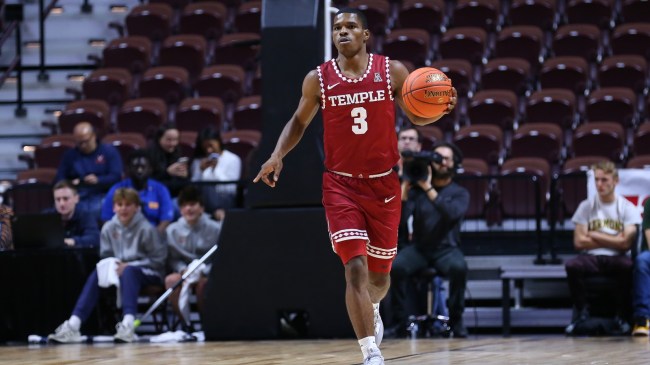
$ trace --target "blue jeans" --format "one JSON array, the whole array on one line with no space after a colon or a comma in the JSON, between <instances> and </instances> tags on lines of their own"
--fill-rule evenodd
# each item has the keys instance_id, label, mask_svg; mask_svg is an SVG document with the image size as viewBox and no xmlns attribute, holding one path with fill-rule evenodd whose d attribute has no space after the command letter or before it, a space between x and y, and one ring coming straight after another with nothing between
<instances>
[{"instance_id":1,"label":"blue jeans","mask_svg":"<svg viewBox=\"0 0 650 365\"><path fill-rule=\"evenodd\" d=\"M633 273L634 288L633 299L634 317L641 317L650 318L650 251L644 251L637 256L635 262Z\"/></svg>"},{"instance_id":2,"label":"blue jeans","mask_svg":"<svg viewBox=\"0 0 650 365\"><path fill-rule=\"evenodd\" d=\"M130 314L135 315L137 312L137 300L141 287L149 285L162 285L162 279L157 275L150 273L151 269L134 266L127 266L120 278L120 289L123 314ZM99 289L97 272L95 269L88 278L73 310L73 314L79 317L83 323L88 318L96 305L99 298Z\"/></svg>"}]
</instances>

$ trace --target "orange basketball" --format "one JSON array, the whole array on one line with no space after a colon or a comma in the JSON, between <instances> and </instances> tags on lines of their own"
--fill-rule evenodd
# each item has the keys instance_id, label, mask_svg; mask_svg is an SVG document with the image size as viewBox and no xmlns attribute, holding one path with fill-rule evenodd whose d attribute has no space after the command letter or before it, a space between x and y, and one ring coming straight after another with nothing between
<instances>
[{"instance_id":1,"label":"orange basketball","mask_svg":"<svg viewBox=\"0 0 650 365\"><path fill-rule=\"evenodd\" d=\"M411 72L405 81L402 87L402 96L405 105L408 110L417 116L425 118L431 118L439 116L446 110L452 94L452 89L451 80L441 71L435 68L427 67L423 67Z\"/></svg>"}]
</instances>

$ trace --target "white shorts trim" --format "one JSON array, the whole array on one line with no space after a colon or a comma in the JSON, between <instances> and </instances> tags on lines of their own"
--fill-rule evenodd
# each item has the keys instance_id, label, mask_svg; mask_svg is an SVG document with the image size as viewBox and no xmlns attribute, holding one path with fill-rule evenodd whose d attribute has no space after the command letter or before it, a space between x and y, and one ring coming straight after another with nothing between
<instances>
[{"instance_id":1,"label":"white shorts trim","mask_svg":"<svg viewBox=\"0 0 650 365\"><path fill-rule=\"evenodd\" d=\"M331 240L336 243L348 240L358 239L362 239L368 241L368 235L366 230L352 229L344 229L330 234Z\"/></svg>"},{"instance_id":2,"label":"white shorts trim","mask_svg":"<svg viewBox=\"0 0 650 365\"><path fill-rule=\"evenodd\" d=\"M390 249L386 249L373 246L368 243L366 247L367 249L367 254L375 258L384 259L391 259L396 256L397 251L397 247Z\"/></svg>"}]
</instances>

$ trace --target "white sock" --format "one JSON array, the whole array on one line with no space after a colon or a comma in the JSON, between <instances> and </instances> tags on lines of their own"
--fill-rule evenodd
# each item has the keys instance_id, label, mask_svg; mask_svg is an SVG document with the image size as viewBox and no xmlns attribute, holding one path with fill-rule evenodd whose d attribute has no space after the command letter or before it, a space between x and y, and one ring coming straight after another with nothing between
<instances>
[{"instance_id":1,"label":"white sock","mask_svg":"<svg viewBox=\"0 0 650 365\"><path fill-rule=\"evenodd\" d=\"M358 340L363 355L364 361L367 357L369 351L374 348L375 349L379 350L376 344L375 336L369 336Z\"/></svg>"},{"instance_id":2,"label":"white sock","mask_svg":"<svg viewBox=\"0 0 650 365\"><path fill-rule=\"evenodd\" d=\"M373 310L376 312L380 311L379 310L380 303L372 303L373 307Z\"/></svg>"},{"instance_id":3,"label":"white sock","mask_svg":"<svg viewBox=\"0 0 650 365\"><path fill-rule=\"evenodd\" d=\"M72 314L68 321L68 325L73 329L76 331L78 331L80 330L81 320L78 316Z\"/></svg>"},{"instance_id":4,"label":"white sock","mask_svg":"<svg viewBox=\"0 0 650 365\"><path fill-rule=\"evenodd\" d=\"M134 315L130 314L125 314L123 319L122 322L124 325L128 326L132 326L134 322Z\"/></svg>"}]
</instances>

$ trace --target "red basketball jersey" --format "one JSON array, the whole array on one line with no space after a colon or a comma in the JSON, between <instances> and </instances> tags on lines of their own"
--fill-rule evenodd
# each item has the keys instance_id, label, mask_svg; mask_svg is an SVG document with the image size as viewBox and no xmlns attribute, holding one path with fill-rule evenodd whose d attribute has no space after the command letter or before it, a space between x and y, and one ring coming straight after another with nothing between
<instances>
[{"instance_id":1,"label":"red basketball jersey","mask_svg":"<svg viewBox=\"0 0 650 365\"><path fill-rule=\"evenodd\" d=\"M323 114L325 157L325 166L328 170L348 173L355 177L362 177L387 171L397 164L399 157L395 127L394 101L391 85L388 57L369 54L369 61L365 74L358 79L346 78L339 69L335 59L324 63L317 68L321 90L321 106Z\"/></svg>"}]
</instances>

